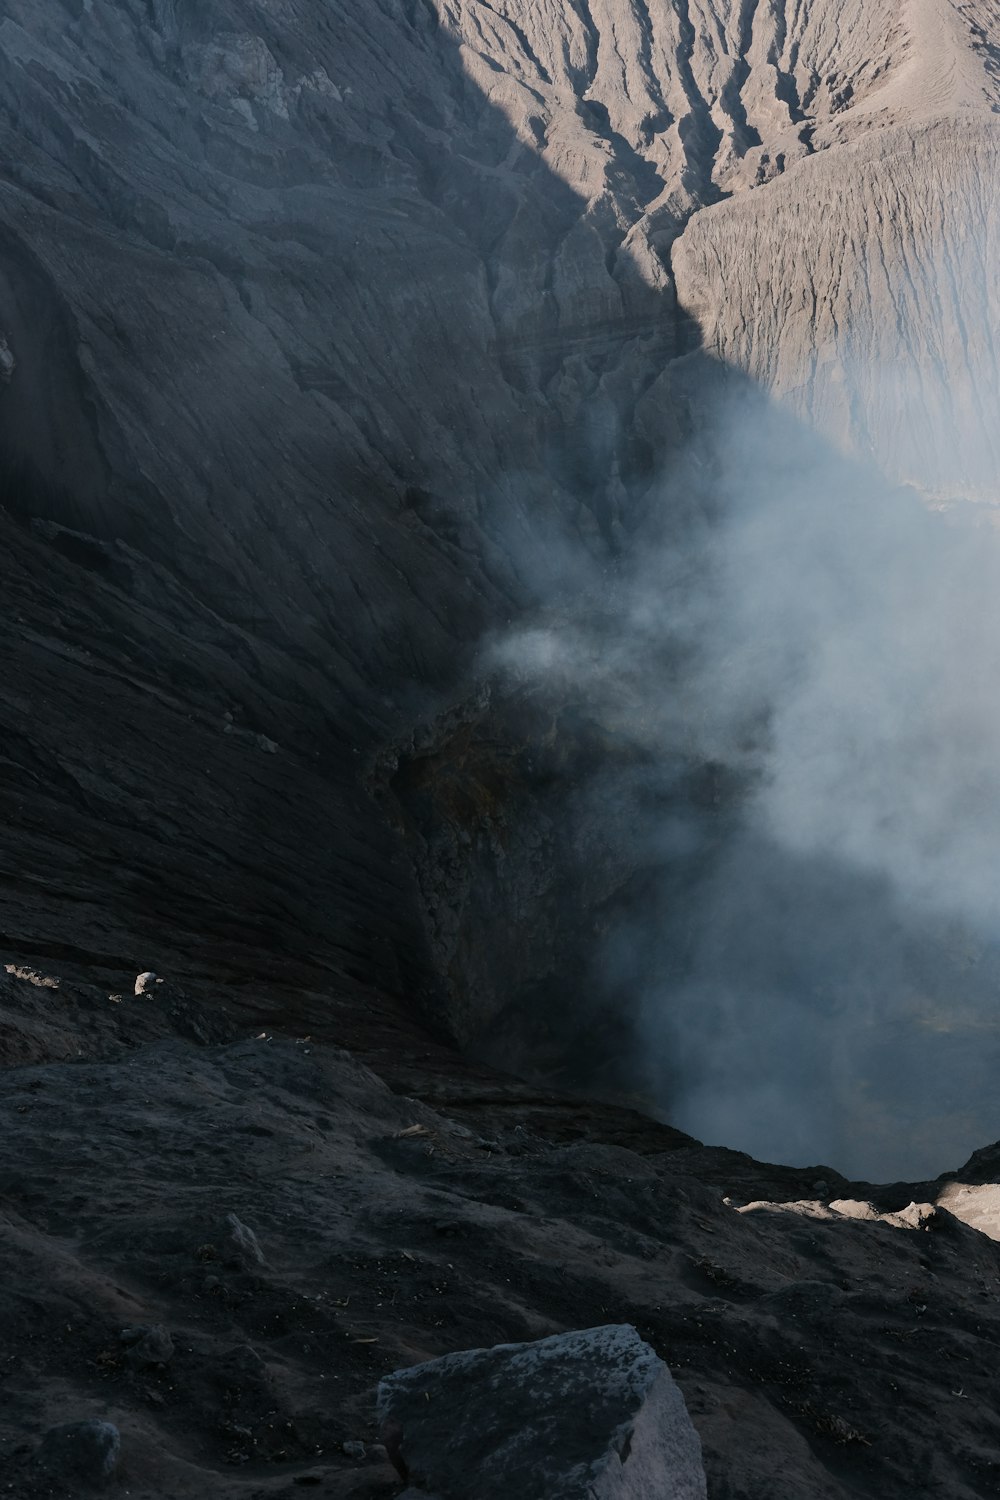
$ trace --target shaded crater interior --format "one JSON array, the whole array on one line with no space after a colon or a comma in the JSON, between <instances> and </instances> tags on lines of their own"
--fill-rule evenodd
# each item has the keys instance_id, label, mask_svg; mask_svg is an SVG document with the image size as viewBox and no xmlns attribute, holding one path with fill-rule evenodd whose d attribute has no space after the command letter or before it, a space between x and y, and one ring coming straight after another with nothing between
<instances>
[{"instance_id":1,"label":"shaded crater interior","mask_svg":"<svg viewBox=\"0 0 1000 1500\"><path fill-rule=\"evenodd\" d=\"M525 685L494 675L473 694L395 744L381 759L373 784L412 861L429 944L442 985L438 1002L456 1042L471 1055L526 1078L561 1088L631 1100L659 1112L664 1106L640 1060L634 972L624 981L605 960L615 934L647 921L672 894L695 887L734 825L743 786L730 768L678 756L668 770L662 756L589 706L579 692ZM698 823L701 835L666 869L649 836L676 812ZM675 976L689 959L679 944L672 957ZM658 972L645 976L648 983L667 977Z\"/></svg>"}]
</instances>

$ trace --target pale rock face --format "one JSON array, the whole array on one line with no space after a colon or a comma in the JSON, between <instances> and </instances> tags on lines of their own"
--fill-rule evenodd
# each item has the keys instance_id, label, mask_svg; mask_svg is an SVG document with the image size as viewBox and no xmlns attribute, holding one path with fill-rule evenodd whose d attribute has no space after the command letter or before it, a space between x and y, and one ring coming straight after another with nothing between
<instances>
[{"instance_id":1,"label":"pale rock face","mask_svg":"<svg viewBox=\"0 0 1000 1500\"><path fill-rule=\"evenodd\" d=\"M1000 1241L1000 1183L970 1184L957 1181L947 1183L938 1197L938 1203L956 1217L994 1241Z\"/></svg>"},{"instance_id":2,"label":"pale rock face","mask_svg":"<svg viewBox=\"0 0 1000 1500\"><path fill-rule=\"evenodd\" d=\"M680 1392L666 1366L628 1324L557 1335L532 1343L458 1352L390 1375L379 1386L378 1411L386 1427L386 1443L420 1494L438 1495L446 1500L498 1500L515 1495L522 1500L646 1500L655 1495L677 1500L705 1500L706 1484L699 1440Z\"/></svg>"},{"instance_id":3,"label":"pale rock face","mask_svg":"<svg viewBox=\"0 0 1000 1500\"><path fill-rule=\"evenodd\" d=\"M245 118L252 129L258 129L252 105L257 104L285 120L289 119L283 73L262 38L258 36L222 33L214 43L185 50L184 58L192 82L209 99L226 102Z\"/></svg>"},{"instance_id":4,"label":"pale rock face","mask_svg":"<svg viewBox=\"0 0 1000 1500\"><path fill-rule=\"evenodd\" d=\"M971 115L885 130L808 158L764 191L732 199L696 216L673 250L679 300L699 319L707 349L776 393L796 415L846 449L873 456L888 475L934 497L996 501L1000 454L1000 408L995 331L1000 321L1000 281L996 269L1000 136L991 116Z\"/></svg>"},{"instance_id":5,"label":"pale rock face","mask_svg":"<svg viewBox=\"0 0 1000 1500\"><path fill-rule=\"evenodd\" d=\"M595 3L585 22L557 6L499 7L511 30L489 26L488 39L519 57L514 82L509 67L490 80L485 62L468 64L489 98L500 100L521 136L540 98L552 118L539 127L542 159L595 210L602 192L615 191L599 166L598 143L578 123L597 108L610 141L626 142L648 171L614 273L621 283L629 272L652 287L668 285L673 271L679 303L697 321L707 351L746 373L839 446L875 458L890 476L937 496L995 499L1000 408L993 334L997 326L998 18L995 6L962 7L945 0L907 4L694 5L683 14L674 7ZM472 32L479 7L460 6L453 24ZM525 75L534 68L532 105L525 98Z\"/></svg>"}]
</instances>

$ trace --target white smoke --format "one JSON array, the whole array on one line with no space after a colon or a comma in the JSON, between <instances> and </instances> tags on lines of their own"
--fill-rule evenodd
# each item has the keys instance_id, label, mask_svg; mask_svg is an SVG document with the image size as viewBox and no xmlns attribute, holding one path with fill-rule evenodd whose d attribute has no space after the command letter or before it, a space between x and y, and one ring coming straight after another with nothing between
<instances>
[{"instance_id":1,"label":"white smoke","mask_svg":"<svg viewBox=\"0 0 1000 1500\"><path fill-rule=\"evenodd\" d=\"M544 620L500 642L494 659L524 677L568 684L618 733L627 732L662 769L665 794L655 815L635 813L639 858L659 869L653 896L612 934L599 955L598 972L638 1017L648 1086L671 1121L706 1139L785 1161L827 1161L850 1174L914 1176L943 1170L1000 1132L991 1074L1000 1049L1000 542L988 507L932 511L915 491L892 489L754 399L715 412L711 463L691 464L662 494L661 515L690 507L692 482L701 488L700 521L638 539L634 558L611 583L588 563L578 569L575 606L564 598ZM671 794L681 762L707 766L723 781L722 812ZM600 819L601 788L587 814Z\"/></svg>"}]
</instances>

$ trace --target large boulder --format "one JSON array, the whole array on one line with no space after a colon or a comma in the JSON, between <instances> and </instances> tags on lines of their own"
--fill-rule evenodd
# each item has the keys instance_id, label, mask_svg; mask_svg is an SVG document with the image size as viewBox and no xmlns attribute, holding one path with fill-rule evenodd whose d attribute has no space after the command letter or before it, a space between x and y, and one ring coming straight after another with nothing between
<instances>
[{"instance_id":1,"label":"large boulder","mask_svg":"<svg viewBox=\"0 0 1000 1500\"><path fill-rule=\"evenodd\" d=\"M117 1468L121 1446L120 1434L114 1424L98 1419L87 1419L57 1426L45 1433L36 1456L37 1467L51 1480L58 1480L87 1488L102 1487L112 1479Z\"/></svg>"},{"instance_id":2,"label":"large boulder","mask_svg":"<svg viewBox=\"0 0 1000 1500\"><path fill-rule=\"evenodd\" d=\"M387 1447L401 1473L420 1494L432 1494L448 1500L588 1500L704 1500L706 1489L700 1442L669 1369L630 1325L612 1325L551 1337L537 1342L458 1352L390 1375L380 1385L377 1401Z\"/></svg>"}]
</instances>

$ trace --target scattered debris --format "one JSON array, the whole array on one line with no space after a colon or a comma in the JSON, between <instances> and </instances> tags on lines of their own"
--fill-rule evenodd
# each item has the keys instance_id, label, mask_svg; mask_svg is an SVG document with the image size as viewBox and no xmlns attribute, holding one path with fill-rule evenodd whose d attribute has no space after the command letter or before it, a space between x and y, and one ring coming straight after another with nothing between
<instances>
[{"instance_id":1,"label":"scattered debris","mask_svg":"<svg viewBox=\"0 0 1000 1500\"><path fill-rule=\"evenodd\" d=\"M843 1445L857 1445L871 1447L872 1440L837 1414L817 1414L810 1408L804 1408L804 1413L812 1416L816 1431Z\"/></svg>"},{"instance_id":2,"label":"scattered debris","mask_svg":"<svg viewBox=\"0 0 1000 1500\"><path fill-rule=\"evenodd\" d=\"M4 966L7 973L15 978L26 981L40 988L58 989L61 982L57 977L44 975L38 970L29 966L8 963Z\"/></svg>"}]
</instances>

